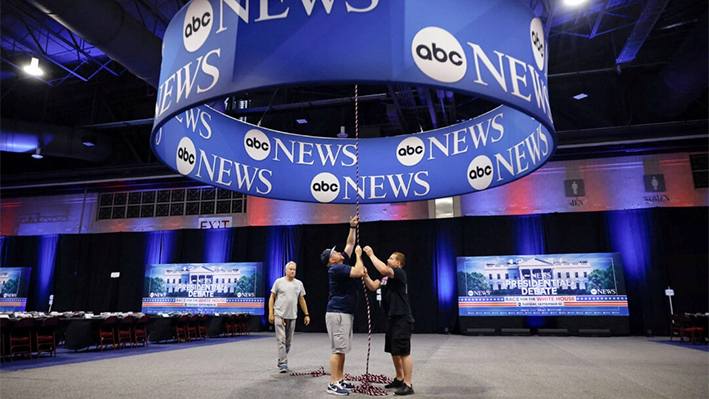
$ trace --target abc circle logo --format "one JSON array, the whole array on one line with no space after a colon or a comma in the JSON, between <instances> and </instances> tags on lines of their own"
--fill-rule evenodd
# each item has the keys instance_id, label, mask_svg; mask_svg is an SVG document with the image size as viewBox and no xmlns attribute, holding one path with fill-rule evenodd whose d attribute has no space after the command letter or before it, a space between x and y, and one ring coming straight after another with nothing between
<instances>
[{"instance_id":1,"label":"abc circle logo","mask_svg":"<svg viewBox=\"0 0 709 399\"><path fill-rule=\"evenodd\" d=\"M493 176L493 168L491 160L486 155L480 155L473 159L468 168L467 173L467 177L470 185L477 190L483 190L490 186Z\"/></svg>"},{"instance_id":2,"label":"abc circle logo","mask_svg":"<svg viewBox=\"0 0 709 399\"><path fill-rule=\"evenodd\" d=\"M595 288L593 289L591 289L591 293L592 295L596 295L598 292Z\"/></svg>"},{"instance_id":3,"label":"abc circle logo","mask_svg":"<svg viewBox=\"0 0 709 399\"><path fill-rule=\"evenodd\" d=\"M541 20L539 18L535 18L531 21L530 28L530 34L531 46L538 70L543 72L545 64L544 56L546 51L545 46L544 31Z\"/></svg>"},{"instance_id":4,"label":"abc circle logo","mask_svg":"<svg viewBox=\"0 0 709 399\"><path fill-rule=\"evenodd\" d=\"M213 23L213 17L214 13L211 5L208 0L194 0L187 9L183 25L183 41L185 48L188 52L194 52L200 49L209 36Z\"/></svg>"},{"instance_id":5,"label":"abc circle logo","mask_svg":"<svg viewBox=\"0 0 709 399\"><path fill-rule=\"evenodd\" d=\"M422 160L425 150L424 143L419 137L410 137L401 141L397 147L397 159L402 165L411 166L418 164Z\"/></svg>"},{"instance_id":6,"label":"abc circle logo","mask_svg":"<svg viewBox=\"0 0 709 399\"><path fill-rule=\"evenodd\" d=\"M418 32L413 39L411 50L415 63L422 72L433 79L442 82L451 83L456 82L462 79L466 73L467 69L467 61L464 50L456 38L446 30L436 27L426 27Z\"/></svg>"},{"instance_id":7,"label":"abc circle logo","mask_svg":"<svg viewBox=\"0 0 709 399\"><path fill-rule=\"evenodd\" d=\"M259 162L269 156L271 146L270 141L266 134L257 129L251 129L244 135L244 144L246 151L251 158Z\"/></svg>"},{"instance_id":8,"label":"abc circle logo","mask_svg":"<svg viewBox=\"0 0 709 399\"><path fill-rule=\"evenodd\" d=\"M338 196L340 189L340 185L338 179L333 175L331 173L323 172L314 177L311 182L311 194L316 200L322 203L328 203L334 200Z\"/></svg>"},{"instance_id":9,"label":"abc circle logo","mask_svg":"<svg viewBox=\"0 0 709 399\"><path fill-rule=\"evenodd\" d=\"M188 137L183 137L179 142L177 151L176 156L176 163L178 172L183 175L187 175L192 172L195 166L196 162L196 152L194 144Z\"/></svg>"}]
</instances>

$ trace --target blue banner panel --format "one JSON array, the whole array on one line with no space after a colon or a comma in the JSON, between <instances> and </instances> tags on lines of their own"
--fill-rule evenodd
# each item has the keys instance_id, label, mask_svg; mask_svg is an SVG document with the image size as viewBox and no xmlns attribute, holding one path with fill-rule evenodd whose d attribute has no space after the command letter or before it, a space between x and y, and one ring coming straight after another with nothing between
<instances>
[{"instance_id":1,"label":"blue banner panel","mask_svg":"<svg viewBox=\"0 0 709 399\"><path fill-rule=\"evenodd\" d=\"M514 181L536 170L552 157L557 142L549 107L546 71L547 53L542 22L520 1L479 0L474 2L430 2L422 0L392 1L366 0L279 3L262 1L256 9L254 1L195 0L178 12L166 31L159 91L151 142L152 150L168 166L193 179L244 194L284 200L327 203L355 203L359 192L361 203L382 203L424 200L484 190ZM353 83L431 87L482 97L501 103L499 109L447 128L419 134L361 140L320 138L283 133L243 123L200 104L255 89L316 84L349 84Z\"/></svg>"},{"instance_id":2,"label":"blue banner panel","mask_svg":"<svg viewBox=\"0 0 709 399\"><path fill-rule=\"evenodd\" d=\"M261 287L263 281L262 262L241 263L157 264L148 266L146 270L143 293L142 311L149 314L168 313L200 313L216 315L227 313L245 313L256 315L264 315L264 299Z\"/></svg>"},{"instance_id":3,"label":"blue banner panel","mask_svg":"<svg viewBox=\"0 0 709 399\"><path fill-rule=\"evenodd\" d=\"M27 296L30 280L31 268L0 268L0 312L24 312L26 309Z\"/></svg>"},{"instance_id":4,"label":"blue banner panel","mask_svg":"<svg viewBox=\"0 0 709 399\"><path fill-rule=\"evenodd\" d=\"M619 253L591 253L586 254L526 255L475 257L457 257L457 277L459 316L629 316L621 258Z\"/></svg>"}]
</instances>

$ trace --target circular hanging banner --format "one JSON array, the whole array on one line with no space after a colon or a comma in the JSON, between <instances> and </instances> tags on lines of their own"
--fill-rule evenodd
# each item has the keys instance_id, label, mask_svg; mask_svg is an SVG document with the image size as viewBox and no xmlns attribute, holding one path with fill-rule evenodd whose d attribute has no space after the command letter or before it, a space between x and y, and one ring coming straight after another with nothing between
<instances>
[{"instance_id":1,"label":"circular hanging banner","mask_svg":"<svg viewBox=\"0 0 709 399\"><path fill-rule=\"evenodd\" d=\"M157 156L170 167L193 179L241 193L277 199L329 203L355 203L358 188L361 203L404 202L459 195L505 184L531 173L549 160L555 150L556 137L549 107L546 73L547 53L542 22L519 1L482 0L434 4L424 0L388 1L370 0L311 0L271 2L264 0L194 0L178 12L166 31L160 82L151 145ZM495 110L459 124L419 134L359 140L358 152L353 139L320 138L278 132L241 122L200 104L239 92L263 88L311 84L357 83L426 86L479 96L504 104ZM355 169L359 162L359 181Z\"/></svg>"}]
</instances>

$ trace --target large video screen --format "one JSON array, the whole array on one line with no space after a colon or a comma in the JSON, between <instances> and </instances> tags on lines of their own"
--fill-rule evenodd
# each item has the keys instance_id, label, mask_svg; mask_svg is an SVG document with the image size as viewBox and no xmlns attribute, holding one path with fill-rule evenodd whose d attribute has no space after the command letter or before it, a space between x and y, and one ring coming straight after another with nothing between
<instances>
[{"instance_id":1,"label":"large video screen","mask_svg":"<svg viewBox=\"0 0 709 399\"><path fill-rule=\"evenodd\" d=\"M585 254L521 255L479 257L457 257L457 277L459 316L523 316L527 315L546 316L629 316L621 258L619 253L589 253Z\"/></svg>"},{"instance_id":2,"label":"large video screen","mask_svg":"<svg viewBox=\"0 0 709 399\"><path fill-rule=\"evenodd\" d=\"M27 293L29 288L31 268L0 268L0 312L22 312L26 311Z\"/></svg>"},{"instance_id":3,"label":"large video screen","mask_svg":"<svg viewBox=\"0 0 709 399\"><path fill-rule=\"evenodd\" d=\"M263 281L262 262L249 262L247 263L215 263L155 264L147 265L145 274L142 305L142 311L148 314L171 313L202 313L206 314L245 313L253 315L264 315L264 299L262 291Z\"/></svg>"}]
</instances>

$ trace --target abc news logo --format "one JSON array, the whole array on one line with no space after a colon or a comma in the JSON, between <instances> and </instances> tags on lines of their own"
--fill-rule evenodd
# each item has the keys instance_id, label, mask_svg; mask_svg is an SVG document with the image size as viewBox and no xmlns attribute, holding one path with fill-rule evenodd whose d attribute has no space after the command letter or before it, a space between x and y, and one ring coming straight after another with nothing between
<instances>
[{"instance_id":1,"label":"abc news logo","mask_svg":"<svg viewBox=\"0 0 709 399\"><path fill-rule=\"evenodd\" d=\"M245 144L247 147L259 150L269 151L269 143L265 141L263 142L260 141L256 138L248 138L245 140Z\"/></svg>"},{"instance_id":2,"label":"abc news logo","mask_svg":"<svg viewBox=\"0 0 709 399\"><path fill-rule=\"evenodd\" d=\"M340 184L338 179L333 175L331 173L323 172L314 177L311 182L311 195L318 201L322 203L327 203L331 202L338 197L340 190Z\"/></svg>"},{"instance_id":3,"label":"abc news logo","mask_svg":"<svg viewBox=\"0 0 709 399\"><path fill-rule=\"evenodd\" d=\"M244 135L244 147L248 155L253 159L259 161L264 160L270 153L271 144L269 138L261 131L257 129L251 129Z\"/></svg>"},{"instance_id":4,"label":"abc news logo","mask_svg":"<svg viewBox=\"0 0 709 399\"><path fill-rule=\"evenodd\" d=\"M418 32L413 39L411 51L415 63L423 73L433 79L441 82L450 83L456 82L460 80L465 76L467 69L467 61L464 50L456 38L446 30L436 27L426 27Z\"/></svg>"},{"instance_id":5,"label":"abc news logo","mask_svg":"<svg viewBox=\"0 0 709 399\"><path fill-rule=\"evenodd\" d=\"M443 49L436 46L436 43L431 43L430 47L425 44L421 44L416 47L416 55L422 59L431 61L434 60L441 63L445 63L449 61L454 65L459 66L463 64L463 57L456 51L447 52Z\"/></svg>"},{"instance_id":6,"label":"abc news logo","mask_svg":"<svg viewBox=\"0 0 709 399\"><path fill-rule=\"evenodd\" d=\"M205 12L200 19L198 16L193 16L191 23L186 24L184 33L184 37L187 38L191 37L193 33L197 33L201 27L208 27L211 22L211 16L210 12Z\"/></svg>"},{"instance_id":7,"label":"abc news logo","mask_svg":"<svg viewBox=\"0 0 709 399\"><path fill-rule=\"evenodd\" d=\"M541 20L538 18L533 18L530 24L530 39L532 50L538 70L542 71L544 68L545 45L544 30Z\"/></svg>"},{"instance_id":8,"label":"abc news logo","mask_svg":"<svg viewBox=\"0 0 709 399\"><path fill-rule=\"evenodd\" d=\"M194 52L200 49L207 39L211 31L214 12L211 5L208 0L194 0L188 8L185 14L185 18L183 24L183 42L186 50L190 52Z\"/></svg>"},{"instance_id":9,"label":"abc news logo","mask_svg":"<svg viewBox=\"0 0 709 399\"><path fill-rule=\"evenodd\" d=\"M183 175L187 175L192 172L195 166L196 162L196 155L197 153L193 142L187 137L183 137L178 144L178 148L176 154L176 164L178 172Z\"/></svg>"},{"instance_id":10,"label":"abc news logo","mask_svg":"<svg viewBox=\"0 0 709 399\"><path fill-rule=\"evenodd\" d=\"M467 60L463 48L458 40L452 34L445 30L437 27L427 27L420 30L413 39L411 49L414 62L424 74L437 81L448 83L453 83L462 79L467 71ZM543 27L540 18L532 18L530 25L530 45L539 71L544 70L545 41Z\"/></svg>"},{"instance_id":11,"label":"abc news logo","mask_svg":"<svg viewBox=\"0 0 709 399\"><path fill-rule=\"evenodd\" d=\"M423 158L425 151L424 141L417 137L410 137L401 141L397 147L396 153L397 159L402 165L411 166L418 164Z\"/></svg>"},{"instance_id":12,"label":"abc news logo","mask_svg":"<svg viewBox=\"0 0 709 399\"><path fill-rule=\"evenodd\" d=\"M475 189L479 191L488 188L492 182L493 174L493 166L491 161L486 155L479 155L471 161L467 170L467 176L469 184Z\"/></svg>"}]
</instances>

